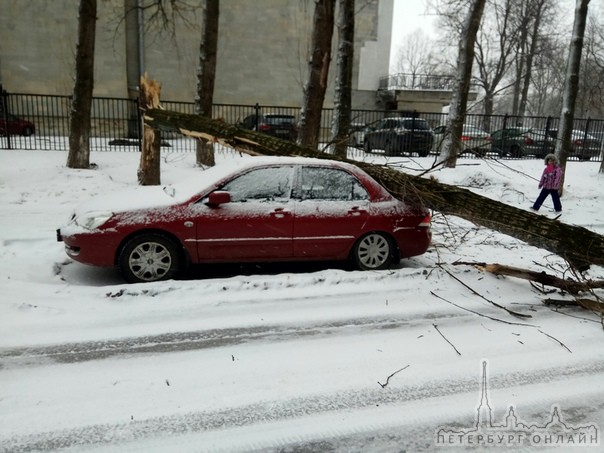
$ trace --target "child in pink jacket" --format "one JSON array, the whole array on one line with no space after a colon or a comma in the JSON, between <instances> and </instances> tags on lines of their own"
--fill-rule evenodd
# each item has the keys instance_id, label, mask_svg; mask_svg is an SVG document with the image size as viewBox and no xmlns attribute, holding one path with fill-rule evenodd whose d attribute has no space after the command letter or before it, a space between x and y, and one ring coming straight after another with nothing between
<instances>
[{"instance_id":1,"label":"child in pink jacket","mask_svg":"<svg viewBox=\"0 0 604 453\"><path fill-rule=\"evenodd\" d=\"M562 213L562 208L559 193L560 186L562 175L562 170L558 163L557 157L553 154L546 155L544 160L546 166L542 174L538 187L542 190L531 209L538 211L548 195L551 195L554 206L555 213Z\"/></svg>"}]
</instances>

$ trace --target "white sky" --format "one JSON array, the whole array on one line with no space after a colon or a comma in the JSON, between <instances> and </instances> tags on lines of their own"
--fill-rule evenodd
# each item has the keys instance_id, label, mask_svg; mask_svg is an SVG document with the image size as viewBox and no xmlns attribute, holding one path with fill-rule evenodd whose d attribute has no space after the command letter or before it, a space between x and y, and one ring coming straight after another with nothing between
<instances>
[{"instance_id":1,"label":"white sky","mask_svg":"<svg viewBox=\"0 0 604 453\"><path fill-rule=\"evenodd\" d=\"M392 35L391 56L391 63L396 60L398 49L403 41L405 36L419 28L423 29L428 34L433 31L433 27L435 22L435 16L431 16L426 14L425 0L394 0L394 11Z\"/></svg>"}]
</instances>

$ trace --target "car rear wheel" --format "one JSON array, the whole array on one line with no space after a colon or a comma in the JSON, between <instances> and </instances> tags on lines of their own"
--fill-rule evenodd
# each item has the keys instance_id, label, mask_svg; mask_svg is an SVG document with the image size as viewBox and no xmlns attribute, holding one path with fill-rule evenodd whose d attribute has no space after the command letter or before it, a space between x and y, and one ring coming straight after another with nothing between
<instances>
[{"instance_id":1,"label":"car rear wheel","mask_svg":"<svg viewBox=\"0 0 604 453\"><path fill-rule=\"evenodd\" d=\"M149 282L165 280L173 278L179 270L179 260L178 249L172 241L161 235L157 234L146 234L132 239L124 246L119 256L118 264L120 271L126 280L132 283Z\"/></svg>"},{"instance_id":2,"label":"car rear wheel","mask_svg":"<svg viewBox=\"0 0 604 453\"><path fill-rule=\"evenodd\" d=\"M28 137L32 135L33 133L32 129L29 127L25 127L22 131L22 136Z\"/></svg>"},{"instance_id":3,"label":"car rear wheel","mask_svg":"<svg viewBox=\"0 0 604 453\"><path fill-rule=\"evenodd\" d=\"M384 154L387 156L395 156L399 154L397 149L396 148L396 141L392 140L388 140L384 146Z\"/></svg>"},{"instance_id":4,"label":"car rear wheel","mask_svg":"<svg viewBox=\"0 0 604 453\"><path fill-rule=\"evenodd\" d=\"M352 257L355 264L360 270L378 270L387 268L392 264L394 255L394 247L391 240L381 233L369 233L358 240L354 246L352 252Z\"/></svg>"},{"instance_id":5,"label":"car rear wheel","mask_svg":"<svg viewBox=\"0 0 604 453\"><path fill-rule=\"evenodd\" d=\"M427 157L430 151L430 149L428 148L424 149L420 149L418 152L419 157Z\"/></svg>"},{"instance_id":6,"label":"car rear wheel","mask_svg":"<svg viewBox=\"0 0 604 453\"><path fill-rule=\"evenodd\" d=\"M522 156L522 152L520 147L516 145L515 145L511 147L511 153L512 157L517 158L521 158Z\"/></svg>"}]
</instances>

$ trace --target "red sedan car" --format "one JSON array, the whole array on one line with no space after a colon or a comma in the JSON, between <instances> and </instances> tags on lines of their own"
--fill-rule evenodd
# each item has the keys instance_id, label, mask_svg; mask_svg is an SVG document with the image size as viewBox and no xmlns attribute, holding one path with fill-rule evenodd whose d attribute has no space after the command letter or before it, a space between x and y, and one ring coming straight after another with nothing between
<instances>
[{"instance_id":1,"label":"red sedan car","mask_svg":"<svg viewBox=\"0 0 604 453\"><path fill-rule=\"evenodd\" d=\"M403 258L424 254L431 242L430 216L426 211L413 209L394 197L366 173L354 165L318 159L274 157L247 157L228 165L220 165L204 171L194 181L163 187L138 187L130 194L122 192L116 195L94 199L78 208L67 225L57 230L58 241L64 241L67 255L77 261L96 266L117 266L128 282L148 282L173 278L188 264L203 263L350 260L361 270L383 270Z\"/></svg>"},{"instance_id":2,"label":"red sedan car","mask_svg":"<svg viewBox=\"0 0 604 453\"><path fill-rule=\"evenodd\" d=\"M30 136L35 133L35 125L31 122L23 119L11 114L6 115L6 118L0 111L0 135L8 135L6 134L15 135Z\"/></svg>"}]
</instances>

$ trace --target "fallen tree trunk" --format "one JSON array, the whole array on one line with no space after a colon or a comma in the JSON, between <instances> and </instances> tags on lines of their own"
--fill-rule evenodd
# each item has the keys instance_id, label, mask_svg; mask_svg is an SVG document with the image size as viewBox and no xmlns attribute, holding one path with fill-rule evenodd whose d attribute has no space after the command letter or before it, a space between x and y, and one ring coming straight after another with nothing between
<instances>
[{"instance_id":1,"label":"fallen tree trunk","mask_svg":"<svg viewBox=\"0 0 604 453\"><path fill-rule=\"evenodd\" d=\"M465 189L441 183L436 180L409 175L385 166L356 161L349 161L364 170L386 187L394 196L409 203L422 205L444 214L458 216L477 224L516 238L530 245L547 250L563 258L577 270L584 271L591 265L604 265L604 237L583 227L568 225L482 196ZM144 112L145 123L155 128L170 131L176 131L188 136L208 139L250 154L259 155L287 155L313 157L340 160L344 159L300 146L294 143L240 128L221 121L189 114L157 109L151 109Z\"/></svg>"}]
</instances>

